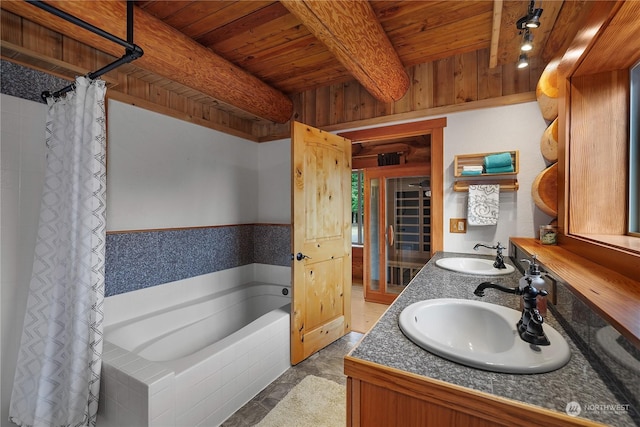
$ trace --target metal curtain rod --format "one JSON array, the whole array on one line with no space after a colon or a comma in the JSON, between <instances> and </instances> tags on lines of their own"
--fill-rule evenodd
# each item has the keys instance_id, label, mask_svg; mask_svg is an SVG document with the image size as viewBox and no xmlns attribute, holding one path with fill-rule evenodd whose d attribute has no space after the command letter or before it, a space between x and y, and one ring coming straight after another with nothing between
<instances>
[{"instance_id":1,"label":"metal curtain rod","mask_svg":"<svg viewBox=\"0 0 640 427\"><path fill-rule=\"evenodd\" d=\"M125 54L120 58L96 71L87 74L88 79L95 79L108 72L122 65L130 62L142 56L144 52L141 48L133 43L133 1L127 0L127 39L126 41L91 24L39 0L25 0L29 3L52 14L108 40L125 47ZM75 85L71 84L55 92L45 91L41 93L41 98L46 102L47 97L58 97L74 89Z\"/></svg>"}]
</instances>

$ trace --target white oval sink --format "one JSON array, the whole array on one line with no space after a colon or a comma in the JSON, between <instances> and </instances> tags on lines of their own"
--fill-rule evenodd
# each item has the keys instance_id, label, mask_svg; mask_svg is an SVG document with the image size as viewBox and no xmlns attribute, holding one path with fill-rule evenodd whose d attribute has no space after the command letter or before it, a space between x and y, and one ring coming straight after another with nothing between
<instances>
[{"instance_id":1,"label":"white oval sink","mask_svg":"<svg viewBox=\"0 0 640 427\"><path fill-rule=\"evenodd\" d=\"M447 299L434 299L417 302L406 307L401 313L399 319L399 327L409 339L424 349L439 356L461 364L494 372L521 374L529 374L549 372L564 366L570 360L570 349L564 338L554 329L548 325L543 325L543 329L551 344L547 346L538 346L525 342L519 337L516 325L522 313L507 307L475 300Z\"/></svg>"},{"instance_id":2,"label":"white oval sink","mask_svg":"<svg viewBox=\"0 0 640 427\"><path fill-rule=\"evenodd\" d=\"M493 266L494 260L475 258L452 257L450 258L443 258L436 260L436 265L442 268L449 270L467 274L492 276L501 275L506 275L514 272L515 268L511 265L505 264L506 269L498 269Z\"/></svg>"}]
</instances>

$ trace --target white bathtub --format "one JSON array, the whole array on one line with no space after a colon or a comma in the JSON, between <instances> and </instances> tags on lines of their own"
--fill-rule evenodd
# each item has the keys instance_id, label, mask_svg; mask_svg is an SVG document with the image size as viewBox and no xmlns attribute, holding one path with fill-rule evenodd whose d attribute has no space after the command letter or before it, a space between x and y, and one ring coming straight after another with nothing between
<instances>
[{"instance_id":1,"label":"white bathtub","mask_svg":"<svg viewBox=\"0 0 640 427\"><path fill-rule=\"evenodd\" d=\"M273 266L251 265L156 287L114 297L105 307L105 341L98 426L217 426L289 368L289 336L290 286L286 285L243 280L266 276L255 271L279 269ZM286 269L275 275L278 282L288 280L288 268L279 267ZM119 313L108 321L110 310ZM229 285L230 274L237 284Z\"/></svg>"}]
</instances>

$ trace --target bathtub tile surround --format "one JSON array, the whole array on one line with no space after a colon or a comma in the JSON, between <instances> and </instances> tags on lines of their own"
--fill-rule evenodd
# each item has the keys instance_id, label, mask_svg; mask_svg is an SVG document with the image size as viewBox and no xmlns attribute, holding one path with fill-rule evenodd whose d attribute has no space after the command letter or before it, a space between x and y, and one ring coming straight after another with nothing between
<instances>
[{"instance_id":1,"label":"bathtub tile surround","mask_svg":"<svg viewBox=\"0 0 640 427\"><path fill-rule=\"evenodd\" d=\"M264 264L286 266L290 266L291 242L291 229L289 225L261 224L255 224L253 231L254 247L253 254L254 258L253 262Z\"/></svg>"},{"instance_id":2,"label":"bathtub tile surround","mask_svg":"<svg viewBox=\"0 0 640 427\"><path fill-rule=\"evenodd\" d=\"M100 403L98 425L113 426L135 425L140 426L148 425L152 422L158 425L172 425L175 415L175 411L173 399L175 387L175 381L173 373L159 364L151 364L106 341L104 347L101 383Z\"/></svg>"},{"instance_id":3,"label":"bathtub tile surround","mask_svg":"<svg viewBox=\"0 0 640 427\"><path fill-rule=\"evenodd\" d=\"M266 329L254 331L233 347L229 347L189 370L178 373L166 368L163 363L149 361L124 350L106 341L103 362L103 375L104 381L101 385L100 407L98 415L98 425L103 427L142 426L217 426L289 368L288 325L288 315L283 315Z\"/></svg>"},{"instance_id":4,"label":"bathtub tile surround","mask_svg":"<svg viewBox=\"0 0 640 427\"><path fill-rule=\"evenodd\" d=\"M181 322L187 327L200 324L198 318L207 319L209 305L220 300L220 305L243 314L248 310L238 308L235 291L245 289L258 281L276 285L279 297L283 298L279 288L290 286L290 267L253 263L105 298L105 344L98 425L102 427L132 426L216 426L220 424L289 368L289 308L273 310L239 330L189 355L171 360L153 361L139 355L148 343L138 344L135 337L119 336L123 345L131 346L130 351L110 341L110 335L118 329L137 329L143 341L159 333L144 328L164 324L178 328L178 333L183 329ZM208 305L199 311L177 312L194 305ZM160 330L160 335L152 340L151 345L156 345L167 336ZM155 353L146 357L161 360L162 356ZM255 297L260 300L272 297L265 294Z\"/></svg>"},{"instance_id":5,"label":"bathtub tile surround","mask_svg":"<svg viewBox=\"0 0 640 427\"><path fill-rule=\"evenodd\" d=\"M255 263L284 266L290 266L290 226L273 224L247 224L241 225L130 232L116 232L107 234L106 250L106 263L105 296L111 296L146 288L240 266Z\"/></svg>"}]
</instances>

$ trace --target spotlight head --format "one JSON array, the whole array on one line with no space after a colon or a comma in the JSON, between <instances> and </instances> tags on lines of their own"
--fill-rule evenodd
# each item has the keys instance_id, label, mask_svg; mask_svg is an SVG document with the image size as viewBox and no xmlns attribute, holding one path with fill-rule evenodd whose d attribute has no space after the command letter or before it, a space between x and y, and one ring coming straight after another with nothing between
<instances>
[{"instance_id":1,"label":"spotlight head","mask_svg":"<svg viewBox=\"0 0 640 427\"><path fill-rule=\"evenodd\" d=\"M529 31L527 28L524 33L522 43L520 49L524 52L528 52L532 50L533 48L533 36Z\"/></svg>"},{"instance_id":2,"label":"spotlight head","mask_svg":"<svg viewBox=\"0 0 640 427\"><path fill-rule=\"evenodd\" d=\"M535 0L531 0L527 10L527 14L519 19L516 23L516 27L520 30L535 28L538 28L540 25L540 18L543 12L543 8L535 8Z\"/></svg>"},{"instance_id":3,"label":"spotlight head","mask_svg":"<svg viewBox=\"0 0 640 427\"><path fill-rule=\"evenodd\" d=\"M533 13L528 16L526 21L525 24L526 28L538 28L540 25L540 21L539 19L543 11L543 9L538 8L533 11Z\"/></svg>"},{"instance_id":4,"label":"spotlight head","mask_svg":"<svg viewBox=\"0 0 640 427\"><path fill-rule=\"evenodd\" d=\"M522 69L528 67L529 63L528 61L528 57L526 53L521 53L519 57L519 62L518 60L517 67L518 69Z\"/></svg>"}]
</instances>

